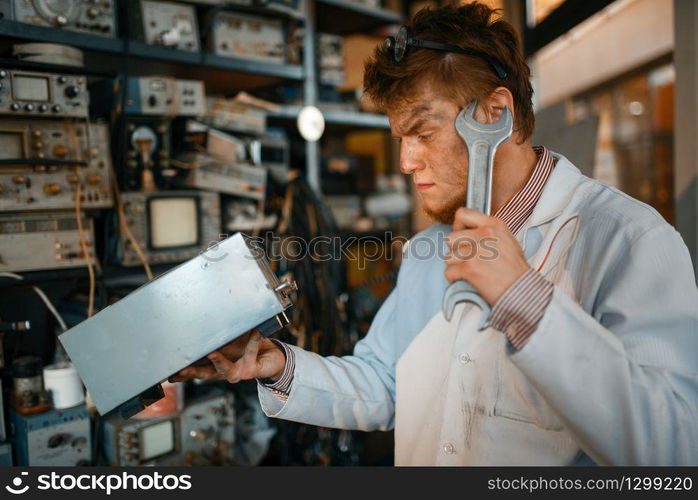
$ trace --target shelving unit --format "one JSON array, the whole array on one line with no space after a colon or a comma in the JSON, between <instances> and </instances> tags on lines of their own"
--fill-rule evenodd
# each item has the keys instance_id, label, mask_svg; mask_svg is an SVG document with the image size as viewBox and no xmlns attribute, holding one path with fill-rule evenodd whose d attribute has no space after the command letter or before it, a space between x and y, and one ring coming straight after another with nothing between
<instances>
[{"instance_id":1,"label":"shelving unit","mask_svg":"<svg viewBox=\"0 0 698 500\"><path fill-rule=\"evenodd\" d=\"M129 38L123 14L118 39L36 26L0 18L0 68L20 68L29 71L86 75L91 91L104 85L106 95L117 77L162 75L204 81L207 93L231 96L242 90L252 92L278 85L302 86L303 98L297 105L285 105L277 112L268 114L270 124L285 128L292 137L293 153L305 147L305 174L310 185L321 195L320 170L320 144L316 142L297 143L296 119L303 106L316 105L323 111L326 123L326 133L343 139L347 132L364 129L389 129L387 117L377 114L330 109L318 101L316 42L318 32L339 34L366 33L401 21L396 13L338 0L304 0L302 19L304 38L302 64L274 64L244 59L223 57L207 52L205 42L198 53L149 44ZM87 283L91 278L86 267L22 272L23 281L0 277L0 284L3 321L11 310L12 319L30 320L35 333L20 341L33 344L21 346L24 351L34 351L46 361L53 351L55 322L32 290L31 286L39 286L62 313L69 327L82 320L88 302ZM95 252L102 257L96 280L96 309L104 308L115 297L121 297L148 281L142 266L128 267L119 265L114 258L118 242L113 211L95 211L88 213L100 227L100 236L96 233L93 241ZM75 47L83 51L84 67L74 67L25 61L12 58L12 44L29 42L52 43ZM362 233L340 230L340 237L360 236L380 238L388 244L386 231L373 230ZM229 9L257 14L286 17L263 8L228 5ZM180 264L151 264L152 273L157 276ZM118 145L112 145L112 156L117 157L116 152L125 153ZM197 8L200 14L211 8L200 4ZM114 109L106 98L104 107L108 110ZM123 162L114 162L115 169L123 168ZM119 6L126 5L127 0L115 0ZM100 118L106 118L106 113L99 111ZM331 298L340 295L334 292L329 294Z\"/></svg>"},{"instance_id":2,"label":"shelving unit","mask_svg":"<svg viewBox=\"0 0 698 500\"><path fill-rule=\"evenodd\" d=\"M317 82L315 64L315 38L317 31L344 35L369 32L383 26L399 23L402 16L394 12L340 0L312 0L305 3L304 24L305 32L303 65L269 63L243 59L228 58L205 52L193 52L153 45L123 38L113 38L30 25L0 18L0 36L3 40L2 49L9 51L9 41L25 41L67 44L84 50L85 68L25 63L19 64L30 69L110 75L118 72L138 76L166 74L179 78L204 79L208 91L213 93L255 89L283 82L296 82L304 84L304 105L322 105L317 102ZM349 111L323 110L328 128L388 128L387 118L381 115ZM319 191L318 146L309 143L306 148L307 160L306 170L310 184ZM281 111L269 115L273 119L279 119L291 126L302 106L283 106ZM263 13L263 8L238 8L248 12ZM0 64L18 63L14 60L3 59Z\"/></svg>"}]
</instances>

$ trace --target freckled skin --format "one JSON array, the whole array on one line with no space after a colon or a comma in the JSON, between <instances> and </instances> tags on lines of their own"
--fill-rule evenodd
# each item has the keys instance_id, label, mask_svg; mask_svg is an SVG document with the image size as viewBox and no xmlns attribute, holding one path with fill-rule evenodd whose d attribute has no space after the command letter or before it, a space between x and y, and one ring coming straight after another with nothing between
<instances>
[{"instance_id":1,"label":"freckled skin","mask_svg":"<svg viewBox=\"0 0 698 500\"><path fill-rule=\"evenodd\" d=\"M400 141L400 170L404 173L410 175L415 184L434 184L430 188L419 191L425 213L434 220L451 225L456 210L465 204L468 160L467 148L455 129L454 122L461 108L428 90L408 106L388 111L388 115L393 133ZM428 110L414 115L414 110L422 106L428 106ZM410 126L419 121L422 123L416 129L410 130ZM426 116L426 120L420 120L420 116Z\"/></svg>"}]
</instances>

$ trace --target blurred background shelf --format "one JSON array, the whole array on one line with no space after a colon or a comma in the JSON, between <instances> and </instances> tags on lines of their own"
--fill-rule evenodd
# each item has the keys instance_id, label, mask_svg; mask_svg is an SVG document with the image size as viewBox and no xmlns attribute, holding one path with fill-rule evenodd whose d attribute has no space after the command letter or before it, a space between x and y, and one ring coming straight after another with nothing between
<instances>
[{"instance_id":1,"label":"blurred background shelf","mask_svg":"<svg viewBox=\"0 0 698 500\"><path fill-rule=\"evenodd\" d=\"M354 33L367 33L378 28L393 24L399 24L402 19L401 15L393 11L371 7L355 3L351 3L341 0L316 0L316 16L318 20L317 31L344 35Z\"/></svg>"},{"instance_id":2,"label":"blurred background shelf","mask_svg":"<svg viewBox=\"0 0 698 500\"><path fill-rule=\"evenodd\" d=\"M120 39L88 34L72 31L64 31L40 26L36 26L5 19L0 19L0 36L10 37L22 40L38 42L66 44L83 49L100 51L114 53L121 53L125 51L126 44L124 40Z\"/></svg>"},{"instance_id":3,"label":"blurred background shelf","mask_svg":"<svg viewBox=\"0 0 698 500\"><path fill-rule=\"evenodd\" d=\"M218 56L214 54L203 54L203 61L204 65L210 68L261 75L300 81L304 79L305 75L302 66L298 65L268 63L259 61L231 58Z\"/></svg>"},{"instance_id":4,"label":"blurred background shelf","mask_svg":"<svg viewBox=\"0 0 698 500\"><path fill-rule=\"evenodd\" d=\"M343 111L323 109L323 105L319 103L318 107L322 112L327 126L347 127L389 129L388 117L384 115L354 111ZM269 119L290 120L296 120L301 109L301 106L282 106L280 110L269 114Z\"/></svg>"}]
</instances>

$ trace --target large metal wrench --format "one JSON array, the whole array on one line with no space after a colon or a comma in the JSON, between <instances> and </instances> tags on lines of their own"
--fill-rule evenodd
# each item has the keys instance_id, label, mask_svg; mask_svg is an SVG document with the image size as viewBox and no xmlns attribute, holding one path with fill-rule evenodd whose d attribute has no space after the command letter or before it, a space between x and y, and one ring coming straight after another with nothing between
<instances>
[{"instance_id":1,"label":"large metal wrench","mask_svg":"<svg viewBox=\"0 0 698 500\"><path fill-rule=\"evenodd\" d=\"M505 107L499 120L493 124L483 124L475 121L474 114L477 107L477 103L474 99L468 107L460 111L455 122L456 130L468 148L468 173L466 207L490 215L491 208L492 180L495 154L499 146L511 136L513 128L512 116L509 109ZM452 317L456 304L464 301L476 304L483 311L477 330L485 329L491 308L470 283L462 280L450 284L444 295L442 307L445 318L450 321Z\"/></svg>"}]
</instances>

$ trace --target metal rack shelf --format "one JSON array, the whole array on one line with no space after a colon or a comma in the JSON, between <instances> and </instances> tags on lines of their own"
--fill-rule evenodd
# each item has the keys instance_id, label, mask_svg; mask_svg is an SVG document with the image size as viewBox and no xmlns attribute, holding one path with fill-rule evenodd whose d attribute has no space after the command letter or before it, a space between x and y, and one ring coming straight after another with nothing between
<instances>
[{"instance_id":1,"label":"metal rack shelf","mask_svg":"<svg viewBox=\"0 0 698 500\"><path fill-rule=\"evenodd\" d=\"M203 58L205 66L212 68L275 77L293 80L303 80L304 76L303 66L297 65L279 64L257 61L241 59L236 59L218 56L214 54L204 54Z\"/></svg>"},{"instance_id":2,"label":"metal rack shelf","mask_svg":"<svg viewBox=\"0 0 698 500\"><path fill-rule=\"evenodd\" d=\"M322 112L327 125L332 126L364 128L381 128L388 129L389 127L387 116L379 114L346 111L328 110L324 110L321 103L318 106ZM295 120L300 112L301 106L282 106L279 111L273 112L268 115L270 119L291 120Z\"/></svg>"},{"instance_id":3,"label":"metal rack shelf","mask_svg":"<svg viewBox=\"0 0 698 500\"><path fill-rule=\"evenodd\" d=\"M125 41L121 39L93 35L77 32L44 27L23 23L11 20L0 19L0 35L30 41L50 43L56 43L70 45L78 48L113 53L123 53L125 50Z\"/></svg>"},{"instance_id":4,"label":"metal rack shelf","mask_svg":"<svg viewBox=\"0 0 698 500\"><path fill-rule=\"evenodd\" d=\"M335 125L355 127L380 128L389 129L389 124L387 116L378 114L355 112L331 111L323 111L323 114L327 123L331 125Z\"/></svg>"},{"instance_id":5,"label":"metal rack shelf","mask_svg":"<svg viewBox=\"0 0 698 500\"><path fill-rule=\"evenodd\" d=\"M343 0L316 0L316 11L318 20L317 31L344 35L354 33L365 33L384 26L401 22L402 16L395 12L383 9L379 9Z\"/></svg>"},{"instance_id":6,"label":"metal rack shelf","mask_svg":"<svg viewBox=\"0 0 698 500\"><path fill-rule=\"evenodd\" d=\"M30 41L66 44L87 50L86 65L92 63L99 68L103 62L105 71L118 65L131 69L128 63L133 58L157 61L158 66L141 69L145 73L151 73L154 68L160 69L164 63L185 66L180 72L186 72L187 67L198 67L198 73L203 73L206 69L230 71L246 74L300 81L304 79L303 68L299 65L276 64L249 60L222 57L212 54L179 50L167 47L152 45L137 41L118 39L41 27L18 22L0 19L0 35Z\"/></svg>"}]
</instances>

